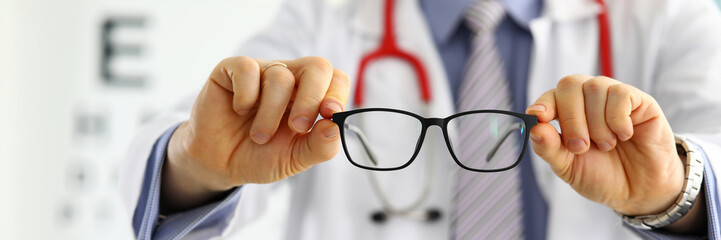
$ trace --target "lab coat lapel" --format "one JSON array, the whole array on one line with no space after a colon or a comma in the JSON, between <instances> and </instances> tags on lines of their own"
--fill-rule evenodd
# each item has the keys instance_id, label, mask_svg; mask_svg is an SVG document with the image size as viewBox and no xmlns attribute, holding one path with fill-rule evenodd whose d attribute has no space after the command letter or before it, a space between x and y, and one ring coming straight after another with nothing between
<instances>
[{"instance_id":1,"label":"lab coat lapel","mask_svg":"<svg viewBox=\"0 0 721 240\"><path fill-rule=\"evenodd\" d=\"M562 77L573 74L598 74L598 52L599 40L597 15L601 9L593 0L545 0L545 8L541 17L532 21L530 27L534 40L528 89L528 105L532 104L537 98L545 92L556 87L557 83ZM621 221L610 209L600 204L589 201L578 194L566 183L556 176L545 161L533 154L532 162L539 187L549 206L547 239L573 239L580 235L591 236L595 239L621 239L636 238L626 231L617 231L621 226ZM569 209L583 209L583 211L569 211Z\"/></svg>"},{"instance_id":2,"label":"lab coat lapel","mask_svg":"<svg viewBox=\"0 0 721 240\"><path fill-rule=\"evenodd\" d=\"M531 21L530 27L534 40L531 67L529 71L528 101L529 106L544 92L555 87L558 80L567 75L581 73L589 74L597 72L598 56L598 28L596 17L600 9L593 0L546 0L541 18Z\"/></svg>"}]
</instances>

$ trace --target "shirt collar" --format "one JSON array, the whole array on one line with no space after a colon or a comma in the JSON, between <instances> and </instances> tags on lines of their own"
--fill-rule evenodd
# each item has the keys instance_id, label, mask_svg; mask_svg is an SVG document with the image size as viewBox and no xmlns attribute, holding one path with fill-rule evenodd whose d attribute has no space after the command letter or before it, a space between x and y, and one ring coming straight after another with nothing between
<instances>
[{"instance_id":1,"label":"shirt collar","mask_svg":"<svg viewBox=\"0 0 721 240\"><path fill-rule=\"evenodd\" d=\"M435 42L446 42L463 21L463 15L467 6L477 0L420 0L422 8L432 32ZM541 0L496 0L502 4L512 20L520 26L527 29L530 21L540 16L543 4Z\"/></svg>"}]
</instances>

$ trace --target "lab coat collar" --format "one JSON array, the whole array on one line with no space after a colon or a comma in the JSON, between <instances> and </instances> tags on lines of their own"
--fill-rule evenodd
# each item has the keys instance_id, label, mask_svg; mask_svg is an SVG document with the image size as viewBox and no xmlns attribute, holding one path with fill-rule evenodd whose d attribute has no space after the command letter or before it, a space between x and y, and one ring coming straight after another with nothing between
<instances>
[{"instance_id":1,"label":"lab coat collar","mask_svg":"<svg viewBox=\"0 0 721 240\"><path fill-rule=\"evenodd\" d=\"M446 42L457 29L461 25L466 8L476 0L419 0L434 38L435 42L440 43ZM512 20L522 27L527 28L532 20L540 16L543 5L543 0L497 0L502 4Z\"/></svg>"},{"instance_id":2,"label":"lab coat collar","mask_svg":"<svg viewBox=\"0 0 721 240\"><path fill-rule=\"evenodd\" d=\"M530 11L522 7L511 7L514 6L528 6L523 4L516 4L516 2L528 0L498 0L502 2L509 12L519 24L528 26L529 24L521 21L533 21L543 19L547 21L560 22L572 21L590 18L595 18L601 11L601 7L593 0L542 0L542 9L540 17L530 17ZM377 37L382 35L383 15L383 0L374 0L372 1L360 0L353 1L349 9L354 9L352 24L354 30L367 37ZM449 36L458 24L462 17L463 9L474 0L450 0L442 1L438 0L434 1L424 2L424 4L430 3L435 4L427 7L442 7L445 9L453 10L454 14L448 13L443 20L439 20L439 24L445 25L429 26L431 33L435 41L444 40ZM428 20L431 18L442 17L445 16L427 16ZM399 24L400 19L396 19L396 24ZM437 11L443 15L443 11ZM427 21L428 24L433 21Z\"/></svg>"},{"instance_id":3,"label":"lab coat collar","mask_svg":"<svg viewBox=\"0 0 721 240\"><path fill-rule=\"evenodd\" d=\"M543 12L541 17L560 22L577 20L596 17L602 10L599 4L594 0L545 0Z\"/></svg>"}]
</instances>

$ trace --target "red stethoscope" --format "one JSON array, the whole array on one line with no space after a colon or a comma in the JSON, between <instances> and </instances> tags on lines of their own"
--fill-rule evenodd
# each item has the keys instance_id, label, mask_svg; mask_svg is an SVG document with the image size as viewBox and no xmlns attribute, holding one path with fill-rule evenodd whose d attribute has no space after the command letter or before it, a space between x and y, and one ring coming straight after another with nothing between
<instances>
[{"instance_id":1,"label":"red stethoscope","mask_svg":"<svg viewBox=\"0 0 721 240\"><path fill-rule=\"evenodd\" d=\"M394 0L385 0L384 23L384 31L381 43L378 49L372 51L363 56L358 71L354 96L354 103L356 107L360 107L364 101L363 97L364 95L363 75L367 66L371 61L386 57L394 57L408 62L414 70L416 72L422 100L428 103L431 99L431 93L428 78L423 64L417 57L403 50L398 48L394 32ZM610 36L610 29L608 21L607 10L604 0L595 0L600 5L602 10L597 17L599 29L599 49L602 75L613 78L613 69Z\"/></svg>"},{"instance_id":2,"label":"red stethoscope","mask_svg":"<svg viewBox=\"0 0 721 240\"><path fill-rule=\"evenodd\" d=\"M386 57L393 57L398 58L409 63L417 75L418 84L423 102L428 103L431 99L431 93L427 74L421 61L415 56L403 50L398 48L394 32L394 0L385 0L384 23L384 31L380 46L375 50L368 53L362 58L358 72L356 85L354 95L354 103L356 107L360 107L363 103L364 90L363 77L366 67L371 61ZM430 187L428 183L424 184L424 189L420 197L412 204L405 208L399 209L391 205L388 199L380 188L377 177L370 172L369 173L373 190L384 207L380 210L376 210L371 213L371 220L376 223L381 224L385 222L390 217L394 216L428 222L435 222L439 220L443 214L438 208L419 209L427 198ZM610 37L610 32L606 8L604 0L596 0L602 8L602 12L598 15L599 33L599 47L601 67L601 74L609 77L613 77L612 59ZM432 178L432 166L426 166L427 172L426 180ZM428 161L429 165L433 161Z\"/></svg>"}]
</instances>

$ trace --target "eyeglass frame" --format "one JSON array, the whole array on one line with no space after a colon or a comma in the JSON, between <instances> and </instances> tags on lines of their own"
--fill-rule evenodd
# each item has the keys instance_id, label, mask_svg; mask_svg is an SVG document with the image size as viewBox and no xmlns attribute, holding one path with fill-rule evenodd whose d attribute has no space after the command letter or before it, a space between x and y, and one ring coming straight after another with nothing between
<instances>
[{"instance_id":1,"label":"eyeglass frame","mask_svg":"<svg viewBox=\"0 0 721 240\"><path fill-rule=\"evenodd\" d=\"M339 128L343 149L349 161L355 166L363 169L375 171L393 171L402 169L410 165L415 159L420 152L427 130L432 126L438 126L442 130L447 149L458 166L466 170L476 172L502 172L516 167L524 157L528 146L528 140L530 136L530 129L536 125L538 121L536 116L509 111L499 110L478 110L466 111L454 114L445 118L426 118L414 113L398 109L384 108L363 108L334 113L331 119ZM480 113L493 113L513 116L522 119L527 130L524 134L524 140L521 153L518 158L512 165L504 168L483 170L471 168L466 166L459 161L451 145L450 139L447 127L449 122L454 119L462 116ZM346 143L344 123L347 118L352 115L365 112L390 112L402 114L416 118L421 122L421 132L417 141L413 156L402 166L391 168L377 168L361 165L353 161L350 156Z\"/></svg>"}]
</instances>

